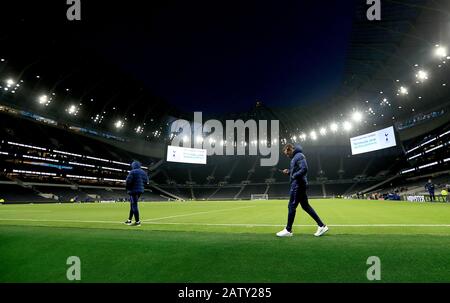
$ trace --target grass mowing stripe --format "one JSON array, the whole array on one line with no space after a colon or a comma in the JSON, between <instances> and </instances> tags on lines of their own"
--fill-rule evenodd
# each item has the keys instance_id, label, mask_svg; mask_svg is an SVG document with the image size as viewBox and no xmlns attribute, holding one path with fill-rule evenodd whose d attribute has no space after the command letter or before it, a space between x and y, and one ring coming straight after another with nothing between
<instances>
[{"instance_id":1,"label":"grass mowing stripe","mask_svg":"<svg viewBox=\"0 0 450 303\"><path fill-rule=\"evenodd\" d=\"M123 225L123 222L115 221L109 221L89 220L68 220L48 219L34 219L16 218L12 219L4 218L0 218L0 221L15 221L34 222L57 222L76 223L101 223L114 224L118 224L122 223Z\"/></svg>"},{"instance_id":2,"label":"grass mowing stripe","mask_svg":"<svg viewBox=\"0 0 450 303\"><path fill-rule=\"evenodd\" d=\"M166 219L145 221L139 229L123 225L122 216L128 214L128 203L103 204L17 205L0 205L0 282L66 282L67 256L79 256L82 262L82 282L367 282L366 272L368 268L366 261L369 256L379 256L382 263L382 282L450 282L450 264L448 260L450 248L450 204L417 203L333 199L311 201L313 206L330 228L330 233L319 239L313 236L315 222L299 209L294 238L278 239L274 234L286 223L287 201L235 202L144 203L140 205L143 218Z\"/></svg>"},{"instance_id":3,"label":"grass mowing stripe","mask_svg":"<svg viewBox=\"0 0 450 303\"><path fill-rule=\"evenodd\" d=\"M286 225L284 224L259 224L247 223L249 224L241 223L242 224L234 223L191 223L185 222L187 223L175 222L147 222L148 224L159 225L186 225L209 226L237 226L250 227L281 227ZM332 227L450 227L450 224L327 224L327 226ZM293 227L318 227L314 224L299 224L301 225L294 224Z\"/></svg>"},{"instance_id":4,"label":"grass mowing stripe","mask_svg":"<svg viewBox=\"0 0 450 303\"><path fill-rule=\"evenodd\" d=\"M169 216L165 217L157 218L142 220L142 222L154 221L158 220L162 220L166 219L182 217L191 216L195 215L212 213L228 211L233 210L235 210L247 208L252 208L257 206L245 206L243 207L231 208L218 210L208 211L192 213L185 214L179 215Z\"/></svg>"},{"instance_id":5,"label":"grass mowing stripe","mask_svg":"<svg viewBox=\"0 0 450 303\"><path fill-rule=\"evenodd\" d=\"M82 282L270 282L368 282L366 272L368 268L366 261L369 256L379 256L382 263L382 282L450 282L450 265L448 261L448 250L450 238L425 235L357 235L353 234L324 237L320 241L310 236L302 236L286 239L279 239L262 234L242 234L157 231L153 232L136 232L129 230L102 230L87 228L78 229L47 227L4 226L0 231L0 263L0 282L69 282L66 277L66 260L68 256L78 256L81 260Z\"/></svg>"},{"instance_id":6,"label":"grass mowing stripe","mask_svg":"<svg viewBox=\"0 0 450 303\"><path fill-rule=\"evenodd\" d=\"M247 227L279 227L286 226L283 224L268 224L240 223L242 224L234 223L203 223L181 222L146 222L147 224L156 225L182 225L205 226L233 226L240 227L238 226ZM333 227L450 227L450 224L329 224L326 226ZM96 223L119 224L123 224L123 222L115 221L104 221L82 220L68 220L46 219L14 219L0 218L0 221L18 221L41 222L56 222L79 223ZM294 224L293 227L313 227L318 226L313 224Z\"/></svg>"}]
</instances>

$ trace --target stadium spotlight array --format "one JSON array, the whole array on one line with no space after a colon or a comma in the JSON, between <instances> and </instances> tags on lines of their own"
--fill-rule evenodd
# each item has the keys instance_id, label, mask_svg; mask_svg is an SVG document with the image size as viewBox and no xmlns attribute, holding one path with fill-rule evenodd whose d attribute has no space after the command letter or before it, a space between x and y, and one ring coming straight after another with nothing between
<instances>
[{"instance_id":1,"label":"stadium spotlight array","mask_svg":"<svg viewBox=\"0 0 450 303\"><path fill-rule=\"evenodd\" d=\"M447 48L443 46L437 45L436 46L435 55L440 58L442 59L447 57L448 56L447 52Z\"/></svg>"},{"instance_id":2,"label":"stadium spotlight array","mask_svg":"<svg viewBox=\"0 0 450 303\"><path fill-rule=\"evenodd\" d=\"M343 129L348 132L349 131L352 129L352 124L350 122L346 121L345 121L341 124L343 125Z\"/></svg>"},{"instance_id":3,"label":"stadium spotlight array","mask_svg":"<svg viewBox=\"0 0 450 303\"><path fill-rule=\"evenodd\" d=\"M38 99L38 103L42 105L48 106L50 103L52 99L50 98L46 95L41 95Z\"/></svg>"},{"instance_id":4,"label":"stadium spotlight array","mask_svg":"<svg viewBox=\"0 0 450 303\"><path fill-rule=\"evenodd\" d=\"M407 88L403 86L401 86L398 91L398 94L403 95L408 95L409 92Z\"/></svg>"},{"instance_id":5,"label":"stadium spotlight array","mask_svg":"<svg viewBox=\"0 0 450 303\"><path fill-rule=\"evenodd\" d=\"M355 112L353 112L352 117L353 121L357 122L361 122L363 118L363 117L362 113L361 113L357 111Z\"/></svg>"},{"instance_id":6,"label":"stadium spotlight array","mask_svg":"<svg viewBox=\"0 0 450 303\"><path fill-rule=\"evenodd\" d=\"M304 141L308 139L317 140L319 136L324 137L330 133L336 134L340 131L349 132L353 129L356 124L366 120L365 116L377 116L374 111L382 111L373 106L363 111L353 111L347 120L333 122L327 127L321 127L318 131L312 130L309 134L301 133L296 135L292 135L291 138L294 141L300 140ZM434 57L439 58L442 62L441 68L450 58L447 46L436 44L433 49L433 53ZM0 90L14 94L23 82L23 80L17 81L12 78L8 78L3 80L5 86L0 86ZM419 64L413 64L416 69L415 80L417 84L422 83L429 79L429 72L419 66ZM381 107L389 107L393 105L388 101L389 95L386 90L379 90L379 96L383 99L377 104ZM400 86L401 80L395 80L397 87L397 91L392 92L398 96L404 96L409 95L409 88L405 85ZM37 97L37 102L45 107L50 104L55 93L49 95L44 94ZM66 112L73 116L77 115L80 107L74 104L66 108ZM101 123L104 118L103 114L107 112L90 117L92 121L97 124ZM124 127L127 120L126 118L123 120L118 120L114 122L115 129L120 129ZM145 122L144 124L135 126L134 130L136 134L141 134L144 132ZM162 134L162 129L158 130L152 130L151 134L158 139ZM196 139L197 142L203 142L202 136L198 136ZM395 108L402 109L398 104L394 104ZM384 117L384 113L380 112L380 117ZM65 91L70 91L70 88L65 88ZM423 96L419 96L418 99L421 100ZM445 82L442 86L448 86ZM95 101L91 97L90 102ZM272 143L276 144L279 143L275 141ZM1 59L2 63L6 59ZM368 100L364 103L369 104ZM410 111L415 112L414 108ZM373 123L374 127L378 124ZM38 75L34 78L40 78ZM254 144L252 141L248 144ZM117 110L114 106L113 110Z\"/></svg>"},{"instance_id":7,"label":"stadium spotlight array","mask_svg":"<svg viewBox=\"0 0 450 303\"><path fill-rule=\"evenodd\" d=\"M419 82L423 82L427 80L428 80L428 73L425 71L421 70L416 74L416 78L417 78Z\"/></svg>"},{"instance_id":8,"label":"stadium spotlight array","mask_svg":"<svg viewBox=\"0 0 450 303\"><path fill-rule=\"evenodd\" d=\"M337 123L333 122L332 124L331 122L330 129L333 133L336 133L338 131L338 127L339 128Z\"/></svg>"},{"instance_id":9,"label":"stadium spotlight array","mask_svg":"<svg viewBox=\"0 0 450 303\"><path fill-rule=\"evenodd\" d=\"M96 114L96 116L95 117L91 117L91 118L94 122L95 123L99 124L103 121L104 117L104 116L100 114Z\"/></svg>"},{"instance_id":10,"label":"stadium spotlight array","mask_svg":"<svg viewBox=\"0 0 450 303\"><path fill-rule=\"evenodd\" d=\"M20 83L18 83L12 79L10 78L9 78L4 81L5 83L5 87L1 87L0 85L0 88L3 88L4 91L8 91L13 94L15 94L17 89L21 86ZM23 82L23 80L19 81L22 82Z\"/></svg>"},{"instance_id":11,"label":"stadium spotlight array","mask_svg":"<svg viewBox=\"0 0 450 303\"><path fill-rule=\"evenodd\" d=\"M116 129L120 129L124 127L124 122L121 120L117 120L114 125Z\"/></svg>"},{"instance_id":12,"label":"stadium spotlight array","mask_svg":"<svg viewBox=\"0 0 450 303\"><path fill-rule=\"evenodd\" d=\"M74 106L73 104L69 106L66 110L70 115L75 116L78 114L79 109L75 104Z\"/></svg>"},{"instance_id":13,"label":"stadium spotlight array","mask_svg":"<svg viewBox=\"0 0 450 303\"><path fill-rule=\"evenodd\" d=\"M39 103L41 104L45 104L48 100L48 99L47 95L41 95L38 99Z\"/></svg>"},{"instance_id":14,"label":"stadium spotlight array","mask_svg":"<svg viewBox=\"0 0 450 303\"><path fill-rule=\"evenodd\" d=\"M142 134L144 130L145 129L141 126L139 126L135 128L135 132L138 134Z\"/></svg>"},{"instance_id":15,"label":"stadium spotlight array","mask_svg":"<svg viewBox=\"0 0 450 303\"><path fill-rule=\"evenodd\" d=\"M11 79L8 79L5 81L8 88L15 84L15 81Z\"/></svg>"},{"instance_id":16,"label":"stadium spotlight array","mask_svg":"<svg viewBox=\"0 0 450 303\"><path fill-rule=\"evenodd\" d=\"M380 101L380 106L391 106L391 105L388 99L387 98L383 98L381 102Z\"/></svg>"}]
</instances>

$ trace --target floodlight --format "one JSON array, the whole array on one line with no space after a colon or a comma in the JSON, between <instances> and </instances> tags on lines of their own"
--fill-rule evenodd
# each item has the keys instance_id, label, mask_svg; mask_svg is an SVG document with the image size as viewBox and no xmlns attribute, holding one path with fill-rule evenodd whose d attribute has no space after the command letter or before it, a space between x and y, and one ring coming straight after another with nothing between
<instances>
[{"instance_id":1,"label":"floodlight","mask_svg":"<svg viewBox=\"0 0 450 303\"><path fill-rule=\"evenodd\" d=\"M398 91L400 93L398 94L404 95L408 95L409 92L407 88L402 86L401 86Z\"/></svg>"},{"instance_id":2,"label":"floodlight","mask_svg":"<svg viewBox=\"0 0 450 303\"><path fill-rule=\"evenodd\" d=\"M332 124L331 122L330 129L332 132L337 132L338 128L338 124L333 122Z\"/></svg>"},{"instance_id":3,"label":"floodlight","mask_svg":"<svg viewBox=\"0 0 450 303\"><path fill-rule=\"evenodd\" d=\"M363 117L363 115L359 112L355 111L357 112L353 112L352 117L353 121L358 122L362 121Z\"/></svg>"},{"instance_id":4,"label":"floodlight","mask_svg":"<svg viewBox=\"0 0 450 303\"><path fill-rule=\"evenodd\" d=\"M137 126L135 130L137 134L142 134L144 130L145 129L141 126Z\"/></svg>"},{"instance_id":5,"label":"floodlight","mask_svg":"<svg viewBox=\"0 0 450 303\"><path fill-rule=\"evenodd\" d=\"M346 121L345 121L341 124L343 124L343 129L346 131L350 131L352 128L352 124L350 122Z\"/></svg>"},{"instance_id":6,"label":"floodlight","mask_svg":"<svg viewBox=\"0 0 450 303\"><path fill-rule=\"evenodd\" d=\"M46 104L48 101L48 96L46 95L41 95L38 99L39 104Z\"/></svg>"},{"instance_id":7,"label":"floodlight","mask_svg":"<svg viewBox=\"0 0 450 303\"><path fill-rule=\"evenodd\" d=\"M71 115L75 115L73 116L77 115L78 111L78 107L72 104L72 105L69 106L66 111Z\"/></svg>"},{"instance_id":8,"label":"floodlight","mask_svg":"<svg viewBox=\"0 0 450 303\"><path fill-rule=\"evenodd\" d=\"M428 80L428 73L426 71L420 70L416 75L417 79L422 82L426 80Z\"/></svg>"},{"instance_id":9,"label":"floodlight","mask_svg":"<svg viewBox=\"0 0 450 303\"><path fill-rule=\"evenodd\" d=\"M436 50L435 51L435 55L440 58L444 58L447 57L447 48L443 46L437 46Z\"/></svg>"}]
</instances>

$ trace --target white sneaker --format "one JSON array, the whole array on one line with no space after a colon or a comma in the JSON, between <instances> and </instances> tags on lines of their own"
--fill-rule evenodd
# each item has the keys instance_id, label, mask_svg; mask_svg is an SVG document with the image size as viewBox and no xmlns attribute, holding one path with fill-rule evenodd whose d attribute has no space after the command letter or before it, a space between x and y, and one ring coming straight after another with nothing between
<instances>
[{"instance_id":1,"label":"white sneaker","mask_svg":"<svg viewBox=\"0 0 450 303\"><path fill-rule=\"evenodd\" d=\"M276 236L281 237L292 237L293 235L293 233L288 231L286 230L288 229L283 229L283 230L277 233Z\"/></svg>"},{"instance_id":2,"label":"white sneaker","mask_svg":"<svg viewBox=\"0 0 450 303\"><path fill-rule=\"evenodd\" d=\"M319 237L326 233L329 230L327 226L325 225L322 227L319 226L315 234L314 235L314 236Z\"/></svg>"}]
</instances>

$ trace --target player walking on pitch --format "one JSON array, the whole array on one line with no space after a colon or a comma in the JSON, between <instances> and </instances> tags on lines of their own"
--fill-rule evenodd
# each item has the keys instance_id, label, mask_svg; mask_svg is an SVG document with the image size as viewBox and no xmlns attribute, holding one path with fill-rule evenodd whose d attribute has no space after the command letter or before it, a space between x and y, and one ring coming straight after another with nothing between
<instances>
[{"instance_id":1,"label":"player walking on pitch","mask_svg":"<svg viewBox=\"0 0 450 303\"><path fill-rule=\"evenodd\" d=\"M126 182L126 187L127 191L130 196L130 208L129 217L125 224L132 225L132 219L134 214L135 221L134 226L140 226L141 224L139 216L138 203L139 198L144 192L144 188L145 184L148 184L149 180L147 174L141 168L141 164L137 161L133 161L131 165L132 169L127 177Z\"/></svg>"},{"instance_id":2,"label":"player walking on pitch","mask_svg":"<svg viewBox=\"0 0 450 303\"><path fill-rule=\"evenodd\" d=\"M318 228L314 236L318 237L321 236L328 231L328 227L324 224L309 203L306 190L307 190L307 172L308 168L306 159L303 153L300 145L295 146L291 144L287 144L283 149L283 153L291 159L290 168L282 171L285 175L290 175L290 198L288 206L288 218L286 228L276 234L279 237L289 237L293 236L292 229L296 213L296 209L299 203L303 210L309 214L314 219L318 225Z\"/></svg>"}]
</instances>

